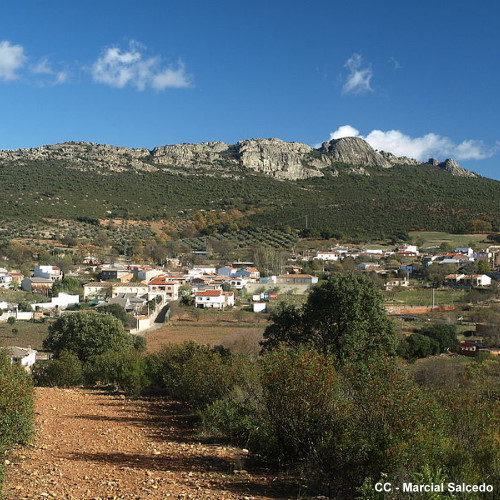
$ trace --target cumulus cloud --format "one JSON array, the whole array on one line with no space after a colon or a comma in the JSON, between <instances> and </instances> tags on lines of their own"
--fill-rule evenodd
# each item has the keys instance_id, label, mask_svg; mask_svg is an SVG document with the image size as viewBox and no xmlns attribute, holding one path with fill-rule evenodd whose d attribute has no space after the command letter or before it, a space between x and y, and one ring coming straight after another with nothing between
<instances>
[{"instance_id":1,"label":"cumulus cloud","mask_svg":"<svg viewBox=\"0 0 500 500\"><path fill-rule=\"evenodd\" d=\"M447 137L441 136L433 133L429 133L419 137L411 137L397 130L390 130L386 131L374 130L365 136L360 135L359 131L350 125L343 125L330 134L330 140L339 138L356 136L364 139L375 149L390 152L398 156L405 156L424 161L431 157L452 157L458 160L483 159L493 156L497 152L497 147L489 147L483 141L475 140L467 140L457 144Z\"/></svg>"},{"instance_id":2,"label":"cumulus cloud","mask_svg":"<svg viewBox=\"0 0 500 500\"><path fill-rule=\"evenodd\" d=\"M340 127L335 131L330 134L330 140L335 139L337 139L345 137L354 137L359 136L359 131L353 127L349 125L345 125Z\"/></svg>"},{"instance_id":3,"label":"cumulus cloud","mask_svg":"<svg viewBox=\"0 0 500 500\"><path fill-rule=\"evenodd\" d=\"M192 86L190 80L185 71L185 67L181 60L176 67L171 66L162 67L160 56L144 57L144 46L132 40L127 50L122 50L117 47L111 47L105 50L93 65L91 71L94 81L112 86L116 88L122 88L129 85L142 92L147 86L159 91L168 88L184 88Z\"/></svg>"},{"instance_id":4,"label":"cumulus cloud","mask_svg":"<svg viewBox=\"0 0 500 500\"><path fill-rule=\"evenodd\" d=\"M27 58L24 53L24 48L20 45L16 45L4 40L0 42L0 80L10 81L18 78L17 72L25 63Z\"/></svg>"},{"instance_id":5,"label":"cumulus cloud","mask_svg":"<svg viewBox=\"0 0 500 500\"><path fill-rule=\"evenodd\" d=\"M374 91L371 87L371 80L373 75L373 71L370 66L365 66L363 62L361 54L354 53L346 62L344 66L350 70L342 89L342 93L355 94L361 94L370 91Z\"/></svg>"}]
</instances>

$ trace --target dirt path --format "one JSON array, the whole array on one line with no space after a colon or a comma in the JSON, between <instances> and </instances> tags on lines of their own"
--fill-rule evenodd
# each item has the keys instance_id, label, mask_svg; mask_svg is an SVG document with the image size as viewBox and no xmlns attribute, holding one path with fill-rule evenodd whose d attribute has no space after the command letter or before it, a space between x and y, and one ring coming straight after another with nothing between
<instances>
[{"instance_id":1,"label":"dirt path","mask_svg":"<svg viewBox=\"0 0 500 500\"><path fill-rule=\"evenodd\" d=\"M217 445L200 444L193 436L192 420L181 405L157 399L130 400L116 395L80 389L37 388L37 436L33 444L19 449L8 458L5 492L9 500L54 498L65 499L249 499L261 500L291 497L277 479L257 473L245 473L245 454L243 450Z\"/></svg>"}]
</instances>

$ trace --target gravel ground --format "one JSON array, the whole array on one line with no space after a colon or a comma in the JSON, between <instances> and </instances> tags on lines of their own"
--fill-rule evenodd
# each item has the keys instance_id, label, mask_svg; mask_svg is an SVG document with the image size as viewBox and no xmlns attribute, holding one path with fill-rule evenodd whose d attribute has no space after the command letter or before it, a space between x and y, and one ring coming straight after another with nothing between
<instances>
[{"instance_id":1,"label":"gravel ground","mask_svg":"<svg viewBox=\"0 0 500 500\"><path fill-rule=\"evenodd\" d=\"M287 483L279 478L248 468L246 450L225 446L199 443L194 436L193 427L194 421L184 406L157 398L135 400L94 390L74 389L37 388L37 436L31 445L19 448L8 457L5 495L8 500L57 498L62 499L237 499L256 500L293 498Z\"/></svg>"}]
</instances>

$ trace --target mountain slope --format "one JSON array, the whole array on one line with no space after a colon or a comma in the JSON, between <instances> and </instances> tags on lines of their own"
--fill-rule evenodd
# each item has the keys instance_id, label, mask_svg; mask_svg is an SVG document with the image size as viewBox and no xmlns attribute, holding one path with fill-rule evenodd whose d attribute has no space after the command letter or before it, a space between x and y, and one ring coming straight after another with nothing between
<instances>
[{"instance_id":1,"label":"mountain slope","mask_svg":"<svg viewBox=\"0 0 500 500\"><path fill-rule=\"evenodd\" d=\"M299 143L288 143L275 139L239 141L235 146L219 142L165 146L153 150L120 148L86 143L69 143L33 149L0 152L0 182L3 192L0 202L0 214L5 217L34 220L41 217L68 218L86 217L99 218L162 219L181 216L186 217L195 210L227 210L235 208L245 213L249 224L260 226L288 225L304 230L306 214L309 229L351 235L376 235L411 229L458 230L465 227L468 220L480 218L500 228L500 217L497 213L500 196L500 183L466 171L452 161L423 163L374 150L360 138L347 138L325 143L318 149Z\"/></svg>"}]
</instances>

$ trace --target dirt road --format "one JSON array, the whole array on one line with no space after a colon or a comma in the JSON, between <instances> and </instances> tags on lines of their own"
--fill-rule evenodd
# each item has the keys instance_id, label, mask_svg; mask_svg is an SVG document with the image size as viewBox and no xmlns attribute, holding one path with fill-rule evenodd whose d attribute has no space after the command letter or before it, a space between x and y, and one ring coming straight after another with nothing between
<instances>
[{"instance_id":1,"label":"dirt road","mask_svg":"<svg viewBox=\"0 0 500 500\"><path fill-rule=\"evenodd\" d=\"M273 476L243 470L247 467L245 450L218 445L202 444L193 436L193 421L184 407L179 404L158 399L129 400L122 396L81 389L37 388L37 436L32 445L18 449L8 457L5 493L9 500L58 498L63 499L249 499L261 500L292 497L285 485Z\"/></svg>"}]
</instances>

